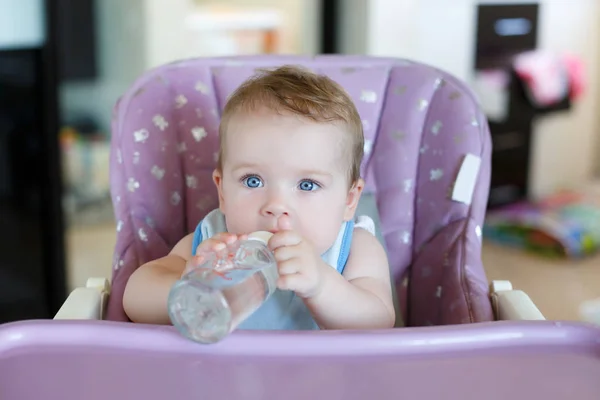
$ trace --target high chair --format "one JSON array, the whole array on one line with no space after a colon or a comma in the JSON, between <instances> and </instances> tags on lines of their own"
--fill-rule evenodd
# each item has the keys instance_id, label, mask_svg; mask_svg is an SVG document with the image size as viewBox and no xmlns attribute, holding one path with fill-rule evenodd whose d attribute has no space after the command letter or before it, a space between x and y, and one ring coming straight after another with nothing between
<instances>
[{"instance_id":1,"label":"high chair","mask_svg":"<svg viewBox=\"0 0 600 400\"><path fill-rule=\"evenodd\" d=\"M333 399L450 398L473 399L540 398L549 399L570 398L597 399L600 392L600 334L597 328L577 323L547 321L524 291L514 290L508 281L487 282L481 259L481 232L489 190L491 142L488 124L473 94L462 81L436 68L407 60L356 56L248 56L183 60L145 72L117 102L112 127L111 186L117 224L117 237L112 278L91 278L85 287L73 291L53 320L12 323L0 328L0 398L121 399ZM182 236L192 231L203 216L218 205L211 174L217 160L219 115L230 93L257 69L285 64L301 64L338 81L353 98L362 117L365 136L365 157L361 169L367 185L358 214L367 213L375 219L379 238L387 250L397 301L398 329L375 331L335 331L279 332L237 331L215 345L200 345L183 338L173 328L129 323L121 303L126 280L139 265L166 254Z\"/></svg>"}]
</instances>

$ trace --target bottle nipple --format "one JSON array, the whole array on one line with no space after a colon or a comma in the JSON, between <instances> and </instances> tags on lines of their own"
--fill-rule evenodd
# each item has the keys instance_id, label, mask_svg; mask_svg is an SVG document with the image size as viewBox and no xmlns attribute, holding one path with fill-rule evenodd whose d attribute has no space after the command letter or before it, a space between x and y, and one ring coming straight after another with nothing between
<instances>
[{"instance_id":1,"label":"bottle nipple","mask_svg":"<svg viewBox=\"0 0 600 400\"><path fill-rule=\"evenodd\" d=\"M248 240L256 240L261 242L267 246L268 242L273 235L271 232L265 231L257 231L252 233L248 235Z\"/></svg>"}]
</instances>

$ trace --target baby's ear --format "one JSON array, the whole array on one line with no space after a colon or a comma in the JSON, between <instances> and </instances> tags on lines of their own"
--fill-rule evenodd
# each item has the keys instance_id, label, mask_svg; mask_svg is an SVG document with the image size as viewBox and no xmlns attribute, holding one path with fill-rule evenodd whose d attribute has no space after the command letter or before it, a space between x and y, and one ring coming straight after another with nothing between
<instances>
[{"instance_id":1,"label":"baby's ear","mask_svg":"<svg viewBox=\"0 0 600 400\"><path fill-rule=\"evenodd\" d=\"M360 177L352 186L349 191L347 197L346 202L346 206L344 214L344 220L349 221L353 219L364 187L364 180Z\"/></svg>"},{"instance_id":2,"label":"baby's ear","mask_svg":"<svg viewBox=\"0 0 600 400\"><path fill-rule=\"evenodd\" d=\"M220 209L223 213L224 203L223 193L222 186L222 174L220 170L216 168L213 172L212 177L218 192L219 206Z\"/></svg>"}]
</instances>

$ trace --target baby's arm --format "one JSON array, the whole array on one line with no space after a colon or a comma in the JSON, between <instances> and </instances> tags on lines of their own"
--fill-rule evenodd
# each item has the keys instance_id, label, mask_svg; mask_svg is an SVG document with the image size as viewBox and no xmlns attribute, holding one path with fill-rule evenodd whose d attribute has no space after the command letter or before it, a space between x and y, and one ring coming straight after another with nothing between
<instances>
[{"instance_id":1,"label":"baby's arm","mask_svg":"<svg viewBox=\"0 0 600 400\"><path fill-rule=\"evenodd\" d=\"M317 323L324 329L377 329L393 327L395 322L395 313L392 296L388 262L385 251L374 235L363 229L355 229L348 260L342 276L331 267L324 269L323 286L319 294L305 301Z\"/></svg>"},{"instance_id":2,"label":"baby's arm","mask_svg":"<svg viewBox=\"0 0 600 400\"><path fill-rule=\"evenodd\" d=\"M123 297L123 305L125 312L133 322L156 324L170 324L167 308L167 300L171 287L181 276L192 253L193 233L186 236L178 242L168 255L140 266L130 277L126 285Z\"/></svg>"},{"instance_id":3,"label":"baby's arm","mask_svg":"<svg viewBox=\"0 0 600 400\"><path fill-rule=\"evenodd\" d=\"M127 282L123 298L123 305L125 312L133 322L155 324L170 324L167 305L169 293L173 285L182 275L202 262L204 253L220 250L229 244L241 239L246 239L245 235L239 236L224 232L216 234L212 237L201 242L195 252L196 256L192 262L193 233L186 236L178 242L167 256L154 260L142 265L132 274Z\"/></svg>"}]
</instances>

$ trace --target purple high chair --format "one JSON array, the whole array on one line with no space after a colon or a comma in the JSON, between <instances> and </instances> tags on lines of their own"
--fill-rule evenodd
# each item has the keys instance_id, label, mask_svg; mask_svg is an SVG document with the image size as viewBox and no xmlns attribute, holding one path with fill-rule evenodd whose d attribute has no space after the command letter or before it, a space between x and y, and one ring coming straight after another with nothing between
<instances>
[{"instance_id":1,"label":"purple high chair","mask_svg":"<svg viewBox=\"0 0 600 400\"><path fill-rule=\"evenodd\" d=\"M91 277L86 287L73 291L53 321L20 321L0 327L0 400L50 399L55 400L178 399L420 399L600 399L600 331L591 325L546 321L527 295L503 281L488 284L481 259L481 233L489 187L491 142L487 123L472 93L461 81L438 69L405 60L351 56L252 56L248 57L193 59L172 63L147 72L132 85L115 106L112 136L111 185L118 229L112 280ZM367 184L360 210L375 217L379 238L387 249L399 313L398 328L378 331L237 331L215 345L202 345L186 340L170 326L154 326L129 323L123 310L122 297L126 281L137 266L166 254L182 236L192 231L203 216L218 204L211 176L217 154L219 116L228 95L257 68L299 63L334 79L351 94L363 119L366 142L362 174Z\"/></svg>"}]
</instances>

